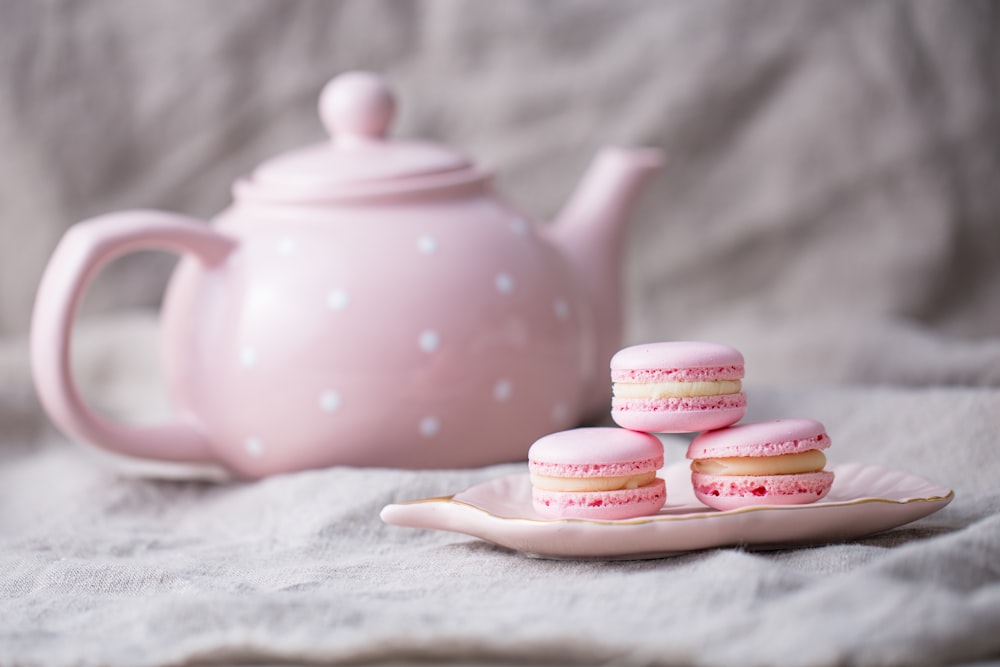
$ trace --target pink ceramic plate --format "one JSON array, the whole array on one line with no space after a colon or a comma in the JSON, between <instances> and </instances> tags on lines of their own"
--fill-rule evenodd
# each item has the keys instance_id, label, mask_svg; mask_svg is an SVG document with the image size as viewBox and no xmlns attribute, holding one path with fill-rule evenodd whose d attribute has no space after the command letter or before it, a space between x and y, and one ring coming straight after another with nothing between
<instances>
[{"instance_id":1,"label":"pink ceramic plate","mask_svg":"<svg viewBox=\"0 0 1000 667\"><path fill-rule=\"evenodd\" d=\"M459 532L534 556L550 558L574 558L629 559L652 558L694 550L736 545L758 548L777 548L837 542L881 532L913 521L941 509L953 499L953 491L942 485L902 471L854 463L828 467L836 473L835 483L825 500L808 505L788 506L760 506L724 511L711 510L695 499L690 483L689 462L683 461L660 470L668 489L667 503L659 513L647 517L613 521L568 519L551 521L538 518L532 507L530 482L527 474L511 475L480 484L455 495L387 505L380 514L383 521L392 525Z\"/></svg>"}]
</instances>

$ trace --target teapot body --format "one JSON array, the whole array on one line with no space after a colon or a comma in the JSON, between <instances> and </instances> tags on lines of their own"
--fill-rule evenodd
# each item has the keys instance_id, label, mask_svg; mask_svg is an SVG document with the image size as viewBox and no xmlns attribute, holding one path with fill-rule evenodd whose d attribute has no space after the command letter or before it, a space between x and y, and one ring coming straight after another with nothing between
<instances>
[{"instance_id":1,"label":"teapot body","mask_svg":"<svg viewBox=\"0 0 1000 667\"><path fill-rule=\"evenodd\" d=\"M606 412L611 397L606 365L621 342L620 263L624 225L642 183L660 164L658 150L606 148L597 156L554 224L540 228L492 194L489 173L456 151L429 141L388 138L396 102L385 82L371 73L349 72L330 81L320 96L319 110L330 139L268 159L233 185L234 203L209 225L182 215L146 210L124 211L77 223L61 239L42 278L32 318L31 363L38 395L50 417L67 434L126 455L172 461L218 463L247 478L331 465L427 468L476 466L523 459L533 439ZM166 250L183 255L165 294L162 317L164 370L175 414L164 424L140 427L111 419L89 408L72 379L70 354L73 319L90 280L115 257L142 249Z\"/></svg>"},{"instance_id":2,"label":"teapot body","mask_svg":"<svg viewBox=\"0 0 1000 667\"><path fill-rule=\"evenodd\" d=\"M413 201L313 206L237 202L215 219L213 227L238 242L225 261L211 267L193 257L182 260L171 280L163 305L163 352L169 393L176 409L203 432L216 460L249 477L330 465L383 466L417 468L472 466L523 459L531 442L545 433L569 427L581 418L586 391L598 380L594 362L593 314L568 262L531 222L499 200L483 185L446 197L415 197Z\"/></svg>"}]
</instances>

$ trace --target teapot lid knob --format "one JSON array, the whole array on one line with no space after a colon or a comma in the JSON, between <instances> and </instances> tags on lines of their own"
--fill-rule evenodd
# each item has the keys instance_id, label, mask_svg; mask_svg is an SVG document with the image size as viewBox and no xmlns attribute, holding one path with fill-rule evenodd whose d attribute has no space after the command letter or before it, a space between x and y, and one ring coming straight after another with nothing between
<instances>
[{"instance_id":1,"label":"teapot lid knob","mask_svg":"<svg viewBox=\"0 0 1000 667\"><path fill-rule=\"evenodd\" d=\"M344 146L383 140L395 113L395 99L389 87L381 77L368 72L355 71L343 74L328 82L321 93L319 104L320 115L324 125L336 144Z\"/></svg>"}]
</instances>

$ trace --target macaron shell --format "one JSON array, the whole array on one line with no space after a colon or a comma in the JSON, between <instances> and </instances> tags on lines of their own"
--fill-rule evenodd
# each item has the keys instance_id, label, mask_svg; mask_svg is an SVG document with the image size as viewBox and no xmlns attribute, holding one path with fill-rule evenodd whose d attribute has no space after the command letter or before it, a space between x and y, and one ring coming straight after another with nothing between
<instances>
[{"instance_id":1,"label":"macaron shell","mask_svg":"<svg viewBox=\"0 0 1000 667\"><path fill-rule=\"evenodd\" d=\"M663 446L659 439L646 433L607 427L573 429L550 434L539 439L528 449L529 469L537 474L560 477L591 477L631 475L658 470L663 464Z\"/></svg>"},{"instance_id":2,"label":"macaron shell","mask_svg":"<svg viewBox=\"0 0 1000 667\"><path fill-rule=\"evenodd\" d=\"M611 380L615 383L644 384L666 382L696 382L728 380L741 380L745 374L744 365L737 365L690 368L615 369L611 369Z\"/></svg>"},{"instance_id":3,"label":"macaron shell","mask_svg":"<svg viewBox=\"0 0 1000 667\"><path fill-rule=\"evenodd\" d=\"M735 366L743 366L744 360L743 355L733 347L717 343L686 341L673 341L630 346L619 351L611 358L610 367L612 371L626 369L640 370L645 369L682 369Z\"/></svg>"},{"instance_id":4,"label":"macaron shell","mask_svg":"<svg viewBox=\"0 0 1000 667\"><path fill-rule=\"evenodd\" d=\"M733 476L692 473L691 478L695 494L699 501L712 508L723 511L743 507L767 505L788 505L807 504L820 500L828 494L834 479L834 473L826 470L817 472L782 475L755 475Z\"/></svg>"},{"instance_id":5,"label":"macaron shell","mask_svg":"<svg viewBox=\"0 0 1000 667\"><path fill-rule=\"evenodd\" d=\"M533 488L532 495L534 509L542 519L560 519L569 518L603 520L617 520L652 515L659 511L666 502L666 490L664 481L657 477L653 482L638 488L599 492L569 492L549 491Z\"/></svg>"},{"instance_id":6,"label":"macaron shell","mask_svg":"<svg viewBox=\"0 0 1000 667\"><path fill-rule=\"evenodd\" d=\"M722 428L738 422L746 414L746 394L738 394L692 398L636 399L612 399L612 420L623 428L650 433L690 433Z\"/></svg>"},{"instance_id":7,"label":"macaron shell","mask_svg":"<svg viewBox=\"0 0 1000 667\"><path fill-rule=\"evenodd\" d=\"M688 448L686 455L688 459L694 459L752 456L772 456L828 448L831 442L822 423L812 419L781 419L768 421L739 424L702 433L693 439Z\"/></svg>"}]
</instances>

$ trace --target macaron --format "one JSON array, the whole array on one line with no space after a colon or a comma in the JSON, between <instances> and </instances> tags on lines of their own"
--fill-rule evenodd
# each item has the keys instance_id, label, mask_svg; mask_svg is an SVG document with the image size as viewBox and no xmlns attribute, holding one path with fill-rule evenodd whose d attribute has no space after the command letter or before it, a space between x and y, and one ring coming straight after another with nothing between
<instances>
[{"instance_id":1,"label":"macaron","mask_svg":"<svg viewBox=\"0 0 1000 667\"><path fill-rule=\"evenodd\" d=\"M812 503L826 496L833 482L835 473L825 470L826 458L823 452L832 443L822 423L811 419L780 419L771 421L740 424L703 433L693 439L687 451L687 458L691 459L692 483L696 497L707 506L720 510L759 505L786 505Z\"/></svg>"},{"instance_id":2,"label":"macaron","mask_svg":"<svg viewBox=\"0 0 1000 667\"><path fill-rule=\"evenodd\" d=\"M698 432L727 426L742 419L746 411L746 396L742 391L741 381L744 376L744 357L737 349L726 345L706 342L663 342L623 348L611 359L612 401L612 419L623 428L647 432L674 433Z\"/></svg>"},{"instance_id":3,"label":"macaron","mask_svg":"<svg viewBox=\"0 0 1000 667\"><path fill-rule=\"evenodd\" d=\"M666 492L664 481L655 475L664 464L663 444L651 434L615 428L577 428L554 433L538 439L530 448L528 453L533 505L537 515L547 519L573 518L608 520L631 518L655 513L665 504Z\"/></svg>"}]
</instances>

